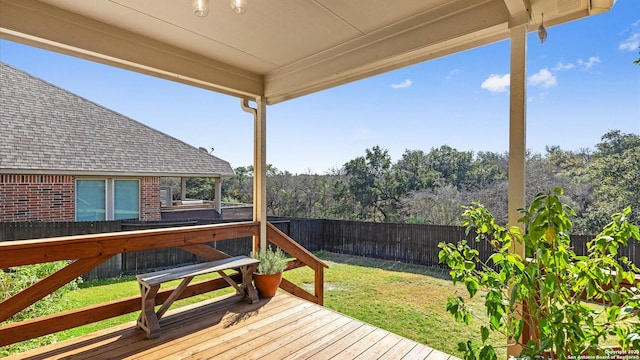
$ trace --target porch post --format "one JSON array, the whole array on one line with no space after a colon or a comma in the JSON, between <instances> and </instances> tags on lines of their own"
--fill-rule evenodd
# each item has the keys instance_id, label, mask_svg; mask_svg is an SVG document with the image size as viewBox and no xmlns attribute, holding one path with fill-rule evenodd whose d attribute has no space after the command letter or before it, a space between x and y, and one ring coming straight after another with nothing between
<instances>
[{"instance_id":1,"label":"porch post","mask_svg":"<svg viewBox=\"0 0 640 360\"><path fill-rule=\"evenodd\" d=\"M221 178L216 176L215 181L215 207L218 212L222 215L221 206Z\"/></svg>"},{"instance_id":2,"label":"porch post","mask_svg":"<svg viewBox=\"0 0 640 360\"><path fill-rule=\"evenodd\" d=\"M259 248L263 250L267 249L267 243L266 188L266 100L263 96L256 98L256 112L254 128L254 170L253 207L253 220L260 222L259 243ZM256 245L254 240L254 247Z\"/></svg>"},{"instance_id":3,"label":"porch post","mask_svg":"<svg viewBox=\"0 0 640 360\"><path fill-rule=\"evenodd\" d=\"M520 216L517 209L525 207L525 168L526 146L525 142L526 136L526 60L527 52L526 47L528 28L528 24L514 26L510 30L511 45L510 66L510 103L509 148L508 193L508 226L517 226L524 230L523 224L517 222ZM523 244L513 242L510 251L524 257L525 251ZM515 346L509 346L507 352L508 357L519 354L520 348ZM528 331L524 331L523 338L528 336ZM515 313L509 316L520 316Z\"/></svg>"},{"instance_id":4,"label":"porch post","mask_svg":"<svg viewBox=\"0 0 640 360\"><path fill-rule=\"evenodd\" d=\"M182 177L180 178L181 182L181 191L180 200L184 201L185 199L186 201L186 180L188 180L184 177Z\"/></svg>"}]
</instances>

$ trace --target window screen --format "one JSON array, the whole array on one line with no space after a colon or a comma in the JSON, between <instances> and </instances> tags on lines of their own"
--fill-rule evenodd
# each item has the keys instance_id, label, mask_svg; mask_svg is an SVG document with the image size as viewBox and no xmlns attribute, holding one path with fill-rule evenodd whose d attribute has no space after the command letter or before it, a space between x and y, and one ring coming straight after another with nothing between
<instances>
[{"instance_id":1,"label":"window screen","mask_svg":"<svg viewBox=\"0 0 640 360\"><path fill-rule=\"evenodd\" d=\"M131 219L139 219L139 180L114 180L114 220Z\"/></svg>"},{"instance_id":2,"label":"window screen","mask_svg":"<svg viewBox=\"0 0 640 360\"><path fill-rule=\"evenodd\" d=\"M76 221L94 221L105 220L106 210L106 184L105 180L83 180L76 180Z\"/></svg>"}]
</instances>

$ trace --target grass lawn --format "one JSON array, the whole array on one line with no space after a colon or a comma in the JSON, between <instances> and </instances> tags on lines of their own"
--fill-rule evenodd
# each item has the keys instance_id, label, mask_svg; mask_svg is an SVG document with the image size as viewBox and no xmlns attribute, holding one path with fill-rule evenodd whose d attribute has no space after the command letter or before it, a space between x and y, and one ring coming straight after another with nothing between
<instances>
[{"instance_id":1,"label":"grass lawn","mask_svg":"<svg viewBox=\"0 0 640 360\"><path fill-rule=\"evenodd\" d=\"M461 358L463 354L457 351L457 343L471 339L480 342L479 327L482 319L473 319L471 326L455 322L452 316L444 310L448 297L460 295L465 297L466 291L463 285L452 285L447 271L428 267L383 260L322 252L317 255L328 263L330 268L325 271L325 306L344 314ZM313 288L313 272L309 269L303 268L285 273L286 278L309 290ZM506 358L506 338L494 337L489 340L496 347L500 346L498 358ZM477 297L469 304L476 314L484 315L484 308L481 297Z\"/></svg>"},{"instance_id":2,"label":"grass lawn","mask_svg":"<svg viewBox=\"0 0 640 360\"><path fill-rule=\"evenodd\" d=\"M376 259L365 258L323 252L316 254L328 263L330 268L325 271L325 306L334 310L453 355L462 356L457 350L457 343L471 338L479 340L479 320L475 319L470 326L455 322L452 316L445 312L445 305L448 297L462 295L466 292L463 286L454 286L445 271L426 267ZM115 280L102 280L83 283L81 289L68 293L69 308L75 308L139 294L137 283L134 276ZM137 319L138 312L61 332L56 335L59 341ZM285 277L291 281L308 290L313 289L313 273L308 267L286 272ZM211 294L206 294L178 301L174 306L182 306L232 292L230 287ZM475 313L483 314L482 297L469 304ZM506 341L502 338L494 338L489 340L496 346L503 346ZM22 344L19 351L24 351L28 345ZM506 358L504 349L499 357Z\"/></svg>"}]
</instances>

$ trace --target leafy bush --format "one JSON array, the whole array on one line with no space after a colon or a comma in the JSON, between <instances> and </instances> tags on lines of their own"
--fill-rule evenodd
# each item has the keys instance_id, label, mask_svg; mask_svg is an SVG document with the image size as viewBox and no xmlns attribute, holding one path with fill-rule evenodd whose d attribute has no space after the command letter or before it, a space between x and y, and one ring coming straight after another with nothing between
<instances>
[{"instance_id":1,"label":"leafy bush","mask_svg":"<svg viewBox=\"0 0 640 360\"><path fill-rule=\"evenodd\" d=\"M0 271L0 302L16 294L34 284L40 280L61 269L69 263L65 261L47 263L15 267L10 268L4 271ZM39 317L59 312L67 308L66 299L64 295L66 292L77 289L79 284L82 280L78 278L20 312L7 321L0 323L0 325ZM26 342L3 347L0 351L0 356L5 356L9 354L20 352L28 348L33 348L35 344L42 346L56 341L55 335L50 335L27 341L32 345L27 345Z\"/></svg>"},{"instance_id":2,"label":"leafy bush","mask_svg":"<svg viewBox=\"0 0 640 360\"><path fill-rule=\"evenodd\" d=\"M569 235L572 225L569 215L576 214L558 199L563 189L557 188L548 193L537 195L528 210L521 210L523 216L519 221L526 226L523 234L519 227L505 228L496 224L493 217L485 208L478 204L465 208L463 215L468 232L475 231L475 241L488 241L495 251L486 262L480 259L478 251L470 248L465 241L454 244L440 244L439 259L450 267L453 281L464 283L470 296L474 298L480 288L484 289L485 308L490 321L480 327L482 344L475 344L470 341L458 343L460 350L465 352L465 359L497 359L493 345L486 343L491 331L504 334L511 344L522 346L519 359L530 359L542 355L551 355L560 360L579 355L593 356L602 350L603 342L609 337L614 338L622 349L640 348L640 324L637 320L640 307L640 290L634 286L622 286L633 283L640 270L625 257L618 255L619 246L625 246L630 239L640 240L639 228L626 220L631 208L612 216L612 221L589 243L587 256L577 256L571 248ZM472 314L462 297L449 298L446 309L458 320L469 324ZM524 243L526 251L526 259L508 250L516 242ZM528 307L528 314L523 314L522 303ZM602 302L603 306L594 306L588 302ZM530 329L530 335L524 339L525 329Z\"/></svg>"},{"instance_id":3,"label":"leafy bush","mask_svg":"<svg viewBox=\"0 0 640 360\"><path fill-rule=\"evenodd\" d=\"M263 274L274 274L282 272L286 269L288 260L286 255L280 248L276 247L276 250L272 250L271 245L265 250L260 250L257 252L252 251L250 255L253 258L260 260L260 263L257 269L257 272Z\"/></svg>"}]
</instances>

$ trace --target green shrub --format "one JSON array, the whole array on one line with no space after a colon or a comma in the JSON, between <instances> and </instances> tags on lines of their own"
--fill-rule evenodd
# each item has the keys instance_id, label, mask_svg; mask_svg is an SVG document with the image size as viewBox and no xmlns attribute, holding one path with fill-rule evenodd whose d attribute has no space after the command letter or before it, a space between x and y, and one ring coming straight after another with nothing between
<instances>
[{"instance_id":1,"label":"green shrub","mask_svg":"<svg viewBox=\"0 0 640 360\"><path fill-rule=\"evenodd\" d=\"M16 294L32 285L66 266L70 262L64 261L55 262L15 267L10 268L4 271L0 271L0 302ZM56 291L40 300L18 313L8 320L0 323L0 325L16 322L28 319L36 318L62 311L68 308L66 297L63 295L69 291L77 289L82 279L78 278L62 287ZM30 348L47 345L56 341L55 335L49 335L43 337L12 345L0 348L0 356L5 356L9 354L20 352Z\"/></svg>"},{"instance_id":2,"label":"green shrub","mask_svg":"<svg viewBox=\"0 0 640 360\"><path fill-rule=\"evenodd\" d=\"M483 294L488 322L480 327L482 343L462 342L458 344L460 350L465 352L465 359L496 359L495 348L486 342L491 332L501 333L513 343L523 347L518 359L532 359L544 354L553 354L560 360L582 356L594 358L609 336L624 350L640 348L640 324L638 317L640 310L640 292L639 288L621 286L624 282L633 284L635 277L640 271L628 258L619 255L618 250L631 239L640 240L639 227L628 222L627 217L631 211L629 207L612 217L612 221L588 245L588 256L577 256L571 247L569 235L572 225L569 215L576 214L559 200L562 190L558 188L546 194L538 194L527 211L522 209L523 216L519 221L526 226L523 234L519 227L505 228L496 224L493 217L485 208L478 204L466 208L463 215L468 232L475 231L475 241L487 241L495 251L486 262L480 260L478 251L470 248L465 241L454 244L440 244L439 260L448 264L453 281L463 283L472 299L476 294ZM472 314L462 297L449 298L446 309L458 320L469 324ZM526 251L526 259L509 251L514 242L524 243ZM531 339L521 339L525 325L533 332ZM520 304L527 304L529 316L518 317L513 314L522 314ZM590 301L602 303L602 306L593 306Z\"/></svg>"},{"instance_id":3,"label":"green shrub","mask_svg":"<svg viewBox=\"0 0 640 360\"><path fill-rule=\"evenodd\" d=\"M263 274L274 274L282 272L287 268L288 259L286 255L281 249L276 247L275 251L270 247L266 250L260 250L257 252L252 251L250 255L253 258L260 260L260 263L258 267L257 272Z\"/></svg>"}]
</instances>

